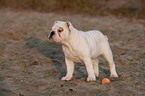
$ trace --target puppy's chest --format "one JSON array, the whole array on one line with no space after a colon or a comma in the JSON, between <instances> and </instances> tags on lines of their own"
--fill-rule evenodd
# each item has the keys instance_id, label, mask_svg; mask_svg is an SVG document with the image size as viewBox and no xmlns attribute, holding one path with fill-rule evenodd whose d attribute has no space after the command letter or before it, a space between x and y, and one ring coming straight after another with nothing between
<instances>
[{"instance_id":1,"label":"puppy's chest","mask_svg":"<svg viewBox=\"0 0 145 96\"><path fill-rule=\"evenodd\" d=\"M72 51L68 48L64 46L63 45L63 50L66 57L71 59L72 60L76 62L82 62L79 56L79 53L76 51Z\"/></svg>"}]
</instances>

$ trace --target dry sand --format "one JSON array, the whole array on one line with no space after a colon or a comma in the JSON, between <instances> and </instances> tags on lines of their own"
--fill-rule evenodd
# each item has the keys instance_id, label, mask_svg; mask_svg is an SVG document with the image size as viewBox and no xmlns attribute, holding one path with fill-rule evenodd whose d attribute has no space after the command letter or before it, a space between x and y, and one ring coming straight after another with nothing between
<instances>
[{"instance_id":1,"label":"dry sand","mask_svg":"<svg viewBox=\"0 0 145 96\"><path fill-rule=\"evenodd\" d=\"M70 15L65 14L65 15L53 13L22 12L17 12L5 10L0 10L0 96L64 96L76 96L80 95L87 96L97 96L95 95L104 96L119 96L123 95L144 96L145 94L145 48L145 20L141 20L124 18L117 18L113 16L108 16L104 17L98 16ZM59 80L66 74L66 69L64 61L64 57L61 46L60 44L50 43L47 38L50 31L52 25L55 20L60 20L71 21L74 26L78 29L87 31L88 30L94 29L102 31L104 34L108 36L111 47L114 55L114 59L119 77L119 79L109 78L109 66L105 59L100 56L99 58L100 64L100 75L96 82L86 82L87 75L86 70L84 64L76 63L75 69L74 76L72 80L67 82ZM112 81L108 84L101 84L101 80L104 78L108 78Z\"/></svg>"}]
</instances>

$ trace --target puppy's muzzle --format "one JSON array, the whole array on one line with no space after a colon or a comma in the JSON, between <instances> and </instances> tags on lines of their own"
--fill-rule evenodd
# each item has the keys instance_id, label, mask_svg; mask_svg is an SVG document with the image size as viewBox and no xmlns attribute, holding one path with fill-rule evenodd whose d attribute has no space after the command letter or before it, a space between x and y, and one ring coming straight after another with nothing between
<instances>
[{"instance_id":1,"label":"puppy's muzzle","mask_svg":"<svg viewBox=\"0 0 145 96\"><path fill-rule=\"evenodd\" d=\"M55 35L55 32L53 31L51 31L49 38L50 39L52 39L53 35Z\"/></svg>"}]
</instances>

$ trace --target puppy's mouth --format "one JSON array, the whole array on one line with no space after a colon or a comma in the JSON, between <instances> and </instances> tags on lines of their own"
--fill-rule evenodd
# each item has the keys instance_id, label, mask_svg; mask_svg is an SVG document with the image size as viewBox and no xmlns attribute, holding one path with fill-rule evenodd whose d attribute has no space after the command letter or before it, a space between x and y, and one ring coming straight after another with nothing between
<instances>
[{"instance_id":1,"label":"puppy's mouth","mask_svg":"<svg viewBox=\"0 0 145 96\"><path fill-rule=\"evenodd\" d=\"M54 42L54 39L51 38L48 40Z\"/></svg>"},{"instance_id":2,"label":"puppy's mouth","mask_svg":"<svg viewBox=\"0 0 145 96\"><path fill-rule=\"evenodd\" d=\"M54 36L50 37L51 36L48 37L49 41L55 42L54 38L52 37Z\"/></svg>"},{"instance_id":3,"label":"puppy's mouth","mask_svg":"<svg viewBox=\"0 0 145 96\"><path fill-rule=\"evenodd\" d=\"M59 42L57 41L59 40L55 39L55 36L49 37L51 36L48 37L49 41L54 42Z\"/></svg>"},{"instance_id":4,"label":"puppy's mouth","mask_svg":"<svg viewBox=\"0 0 145 96\"><path fill-rule=\"evenodd\" d=\"M58 35L53 31L50 32L50 35L48 37L49 40L53 42L56 42L59 43L60 42L60 38L55 36L55 35ZM59 35L59 34L58 34Z\"/></svg>"}]
</instances>

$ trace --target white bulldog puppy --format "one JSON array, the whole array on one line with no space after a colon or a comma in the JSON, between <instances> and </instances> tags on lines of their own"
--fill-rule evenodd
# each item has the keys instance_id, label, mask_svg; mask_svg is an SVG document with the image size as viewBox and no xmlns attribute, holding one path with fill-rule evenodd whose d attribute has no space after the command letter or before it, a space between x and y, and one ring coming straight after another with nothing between
<instances>
[{"instance_id":1,"label":"white bulldog puppy","mask_svg":"<svg viewBox=\"0 0 145 96\"><path fill-rule=\"evenodd\" d=\"M68 22L56 21L53 26L51 31L48 37L49 39L50 40L62 44L62 47L65 55L65 59L67 70L67 75L60 80L69 80L72 78L74 70L74 62L84 62L87 70L88 76L87 81L95 81L96 79L96 75L98 78L99 74L99 69L98 64L99 62L97 58L99 55L103 55L108 62L110 67L110 71L111 73L110 77L118 77L117 73L116 72L115 65L113 59L112 52L109 45L107 36L103 35L100 31L94 30L88 31L86 32L80 31L74 28L70 22Z\"/></svg>"}]
</instances>

